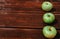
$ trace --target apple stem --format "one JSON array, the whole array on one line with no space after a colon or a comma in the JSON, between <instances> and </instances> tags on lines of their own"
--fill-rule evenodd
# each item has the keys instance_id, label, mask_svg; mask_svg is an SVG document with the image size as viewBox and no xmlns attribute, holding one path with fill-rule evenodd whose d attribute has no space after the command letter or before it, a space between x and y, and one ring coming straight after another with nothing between
<instances>
[{"instance_id":1,"label":"apple stem","mask_svg":"<svg viewBox=\"0 0 60 39\"><path fill-rule=\"evenodd\" d=\"M47 16L50 17L50 15Z\"/></svg>"},{"instance_id":2,"label":"apple stem","mask_svg":"<svg viewBox=\"0 0 60 39\"><path fill-rule=\"evenodd\" d=\"M51 27L49 29L51 32Z\"/></svg>"},{"instance_id":3,"label":"apple stem","mask_svg":"<svg viewBox=\"0 0 60 39\"><path fill-rule=\"evenodd\" d=\"M47 3L46 3L47 5L49 4Z\"/></svg>"}]
</instances>

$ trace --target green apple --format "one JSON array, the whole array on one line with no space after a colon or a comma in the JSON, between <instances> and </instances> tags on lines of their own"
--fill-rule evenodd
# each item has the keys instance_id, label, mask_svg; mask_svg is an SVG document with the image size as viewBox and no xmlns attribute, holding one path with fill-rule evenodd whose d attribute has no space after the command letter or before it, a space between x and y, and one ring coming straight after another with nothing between
<instances>
[{"instance_id":1,"label":"green apple","mask_svg":"<svg viewBox=\"0 0 60 39\"><path fill-rule=\"evenodd\" d=\"M50 2L46 1L42 3L42 9L45 11L49 11L53 8L53 4Z\"/></svg>"},{"instance_id":2,"label":"green apple","mask_svg":"<svg viewBox=\"0 0 60 39\"><path fill-rule=\"evenodd\" d=\"M47 14L46 12L43 16L43 20L44 22L49 24L54 22L55 18L54 14L53 14L49 12Z\"/></svg>"},{"instance_id":3,"label":"green apple","mask_svg":"<svg viewBox=\"0 0 60 39\"><path fill-rule=\"evenodd\" d=\"M55 27L51 26L45 26L43 29L43 34L46 38L50 38L50 39L55 37L57 33L57 31Z\"/></svg>"}]
</instances>

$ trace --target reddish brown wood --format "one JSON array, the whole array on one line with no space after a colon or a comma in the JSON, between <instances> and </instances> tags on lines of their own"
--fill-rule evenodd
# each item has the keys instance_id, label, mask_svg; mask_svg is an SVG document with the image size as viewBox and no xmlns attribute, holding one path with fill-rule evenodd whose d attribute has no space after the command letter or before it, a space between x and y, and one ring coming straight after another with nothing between
<instances>
[{"instance_id":1,"label":"reddish brown wood","mask_svg":"<svg viewBox=\"0 0 60 39\"><path fill-rule=\"evenodd\" d=\"M16 13L14 12L19 13L23 13L21 12L26 13L24 12L28 13L31 12L31 13L44 14L45 13L41 8L41 6L42 2L37 2L39 3L35 2L22 3L21 2L17 4L7 4L2 8L5 8L4 12L5 11L7 13L14 13L12 12ZM53 10L50 12L56 13L54 14L59 14L60 10L59 7L60 7L59 3L60 5L60 2L52 2L54 6ZM19 5L20 5L20 6L19 7ZM8 10L8 11L7 12L7 10Z\"/></svg>"},{"instance_id":2,"label":"reddish brown wood","mask_svg":"<svg viewBox=\"0 0 60 39\"><path fill-rule=\"evenodd\" d=\"M49 12L52 12L56 17L56 19L54 23L50 24L51 25L55 27L57 29L58 33L56 37L53 39L60 39L60 0L0 0L0 39L47 39L43 36L42 32L42 28L48 24L44 23L42 18L44 13L47 13L41 9L41 6L42 2L47 1L49 1L53 4L54 8Z\"/></svg>"},{"instance_id":3,"label":"reddish brown wood","mask_svg":"<svg viewBox=\"0 0 60 39\"><path fill-rule=\"evenodd\" d=\"M0 14L0 19L1 17L0 22L0 27L12 27L25 28L42 28L46 25L43 21L43 14L35 14L29 13L31 14L23 13L17 13L13 14ZM54 14L56 18L56 19L53 24L50 25L54 25L57 29L60 29L60 20L59 22L60 18L59 19L60 15L58 14Z\"/></svg>"},{"instance_id":4,"label":"reddish brown wood","mask_svg":"<svg viewBox=\"0 0 60 39\"><path fill-rule=\"evenodd\" d=\"M40 39L41 38L41 39L48 39L43 36L42 29L18 29L18 28L0 28L0 38L4 38L4 39L19 39L20 38L20 39ZM57 30L58 32L57 36L54 39L59 39L60 38L60 30ZM58 36L58 37L57 37Z\"/></svg>"}]
</instances>

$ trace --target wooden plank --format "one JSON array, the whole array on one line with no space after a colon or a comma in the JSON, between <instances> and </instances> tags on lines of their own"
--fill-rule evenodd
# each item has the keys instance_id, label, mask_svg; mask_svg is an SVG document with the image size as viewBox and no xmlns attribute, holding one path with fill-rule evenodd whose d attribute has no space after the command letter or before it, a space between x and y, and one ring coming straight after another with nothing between
<instances>
[{"instance_id":1,"label":"wooden plank","mask_svg":"<svg viewBox=\"0 0 60 39\"><path fill-rule=\"evenodd\" d=\"M7 39L20 39L18 38L23 39L47 39L43 36L42 32L42 29L24 29L12 28L0 28L0 38ZM57 30L58 32L57 36L53 39L60 39L60 30Z\"/></svg>"},{"instance_id":2,"label":"wooden plank","mask_svg":"<svg viewBox=\"0 0 60 39\"><path fill-rule=\"evenodd\" d=\"M25 28L42 28L46 25L48 25L43 22L43 14L35 14L29 13L31 14L20 13L17 13L13 14L0 14L0 27L12 27ZM54 14L56 18L55 22L50 25L54 25L57 29L60 29L60 17L59 19L60 15L58 14Z\"/></svg>"},{"instance_id":3,"label":"wooden plank","mask_svg":"<svg viewBox=\"0 0 60 39\"><path fill-rule=\"evenodd\" d=\"M42 5L43 0L39 0L38 2L35 0L36 1L32 0L23 0L25 1L19 0L21 1L17 0L13 0L11 1L9 0L4 0L6 1L1 1L0 6L0 11L2 12L10 13L10 12L14 13L13 12L17 13L26 12L34 12L42 14L44 14L44 12L41 8L41 3ZM51 11L52 12L56 13L55 12L57 13L55 14L60 14L60 8L59 10L60 4L60 2L52 2L54 7ZM1 10L2 10L3 11L1 11Z\"/></svg>"},{"instance_id":4,"label":"wooden plank","mask_svg":"<svg viewBox=\"0 0 60 39\"><path fill-rule=\"evenodd\" d=\"M23 12L37 12L41 14L44 14L44 12L41 8L41 6L42 2L37 3L35 2L27 2L29 3L25 3L13 4L8 4L3 7L4 9L5 7L5 12L9 12L7 13L12 12L18 12L16 13L20 12L18 13ZM55 12L59 12L59 13L57 13L55 14L60 14L60 12L60 8L59 10L60 4L59 6L60 3L60 2L55 3L57 2L52 2L54 6L54 8L50 11L56 13ZM36 4L35 5L35 3L36 3ZM54 4L55 4L56 5L54 5Z\"/></svg>"},{"instance_id":5,"label":"wooden plank","mask_svg":"<svg viewBox=\"0 0 60 39\"><path fill-rule=\"evenodd\" d=\"M7 28L0 28L0 37L6 39L12 38L15 39L13 38L17 39L21 38L19 39L37 39L38 38L39 39L44 37L41 35L41 31L38 29L17 29L9 28L11 29Z\"/></svg>"}]
</instances>

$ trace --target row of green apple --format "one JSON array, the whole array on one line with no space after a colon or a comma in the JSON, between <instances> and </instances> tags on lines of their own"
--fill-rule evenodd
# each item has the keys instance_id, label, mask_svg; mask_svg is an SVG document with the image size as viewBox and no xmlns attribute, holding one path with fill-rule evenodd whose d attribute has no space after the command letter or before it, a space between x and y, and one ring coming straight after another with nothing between
<instances>
[{"instance_id":1,"label":"row of green apple","mask_svg":"<svg viewBox=\"0 0 60 39\"><path fill-rule=\"evenodd\" d=\"M52 26L48 25L44 27L43 30L43 35L47 38L54 38L56 36L57 32L56 28ZM49 24L53 23L55 19L55 15L52 13L50 12L48 12L43 15L43 20L45 23ZM50 11L53 7L53 4L50 2L46 1L42 3L42 10L46 11Z\"/></svg>"}]
</instances>

